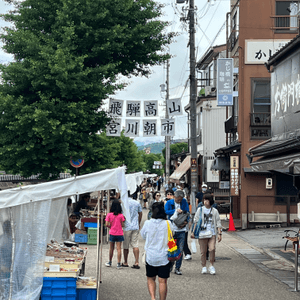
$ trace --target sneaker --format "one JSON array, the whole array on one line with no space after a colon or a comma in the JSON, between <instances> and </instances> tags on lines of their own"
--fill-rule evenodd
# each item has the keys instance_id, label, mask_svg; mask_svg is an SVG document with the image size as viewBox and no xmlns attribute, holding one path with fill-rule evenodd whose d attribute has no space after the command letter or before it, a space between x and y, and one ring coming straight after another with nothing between
<instances>
[{"instance_id":1,"label":"sneaker","mask_svg":"<svg viewBox=\"0 0 300 300\"><path fill-rule=\"evenodd\" d=\"M215 275L216 273L215 268L212 266L210 266L209 269L209 271L211 275Z\"/></svg>"},{"instance_id":2,"label":"sneaker","mask_svg":"<svg viewBox=\"0 0 300 300\"><path fill-rule=\"evenodd\" d=\"M201 273L202 274L207 274L207 268L205 267L203 267Z\"/></svg>"},{"instance_id":3,"label":"sneaker","mask_svg":"<svg viewBox=\"0 0 300 300\"><path fill-rule=\"evenodd\" d=\"M183 258L186 260L191 260L192 258L190 254L188 254Z\"/></svg>"},{"instance_id":4,"label":"sneaker","mask_svg":"<svg viewBox=\"0 0 300 300\"><path fill-rule=\"evenodd\" d=\"M117 263L117 267L115 268L119 269L122 269L121 263Z\"/></svg>"},{"instance_id":5,"label":"sneaker","mask_svg":"<svg viewBox=\"0 0 300 300\"><path fill-rule=\"evenodd\" d=\"M112 263L111 261L108 262L107 263L106 261L105 266L110 267L111 267Z\"/></svg>"},{"instance_id":6,"label":"sneaker","mask_svg":"<svg viewBox=\"0 0 300 300\"><path fill-rule=\"evenodd\" d=\"M175 272L174 273L178 275L182 275L182 271L181 273L180 269L175 269Z\"/></svg>"}]
</instances>

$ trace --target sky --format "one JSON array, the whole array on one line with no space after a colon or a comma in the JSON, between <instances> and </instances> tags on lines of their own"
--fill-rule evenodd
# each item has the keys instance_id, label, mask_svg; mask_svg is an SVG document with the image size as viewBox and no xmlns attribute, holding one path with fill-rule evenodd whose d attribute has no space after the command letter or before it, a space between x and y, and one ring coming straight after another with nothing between
<instances>
[{"instance_id":1,"label":"sky","mask_svg":"<svg viewBox=\"0 0 300 300\"><path fill-rule=\"evenodd\" d=\"M176 4L176 0L158 0L158 2L165 4L162 20L170 22L169 31L177 32L179 34L170 46L170 53L172 57L170 61L170 74L169 87L170 99L175 98L182 97L182 106L188 105L189 100L189 86L184 88L189 77L189 51L188 44L189 40L188 27L188 22L180 21L180 17L184 16L184 9L188 8L188 4ZM196 38L196 57L198 61L211 46L225 44L226 29L224 25L226 18L226 13L230 11L230 0L194 0L197 11L195 40ZM127 81L129 84L125 89L111 96L116 99L127 100L159 100L162 105L165 98L165 92L160 92L160 85L166 83L166 69L164 65L151 68L152 73L148 78L142 77L133 77ZM184 139L188 137L187 128L187 116L184 112L184 115L176 117L175 132L174 140L180 139ZM141 137L134 139L146 144L152 142L164 141L164 137L159 136L150 138ZM0 63L8 62L12 60L12 56L0 50ZM10 7L2 0L0 0L0 12L5 13ZM1 28L6 24L0 19L0 26ZM162 109L160 117L164 117L164 112ZM123 120L123 125L125 124L125 120Z\"/></svg>"}]
</instances>

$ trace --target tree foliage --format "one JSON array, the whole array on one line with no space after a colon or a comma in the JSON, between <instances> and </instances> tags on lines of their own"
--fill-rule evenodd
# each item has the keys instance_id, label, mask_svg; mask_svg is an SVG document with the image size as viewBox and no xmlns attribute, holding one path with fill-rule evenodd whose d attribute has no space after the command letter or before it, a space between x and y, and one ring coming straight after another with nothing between
<instances>
[{"instance_id":1,"label":"tree foliage","mask_svg":"<svg viewBox=\"0 0 300 300\"><path fill-rule=\"evenodd\" d=\"M146 165L146 169L151 173L154 173L159 175L163 175L163 169L153 169L154 161L162 161L162 155L160 154L155 154L153 153L147 154L143 151L140 151L142 154L143 159Z\"/></svg>"},{"instance_id":2,"label":"tree foliage","mask_svg":"<svg viewBox=\"0 0 300 300\"><path fill-rule=\"evenodd\" d=\"M183 152L188 152L188 144L186 143L174 143L176 144L171 144L170 147L170 154L172 155L179 154ZM165 147L162 151L164 157L165 159L165 155L166 149Z\"/></svg>"},{"instance_id":3,"label":"tree foliage","mask_svg":"<svg viewBox=\"0 0 300 300\"><path fill-rule=\"evenodd\" d=\"M89 171L109 165L113 166L124 161L125 153L119 152L123 157L119 158L114 154L118 152L117 145L97 133L104 129L108 119L106 113L100 109L103 100L124 86L117 81L118 75L149 75L151 66L159 64L167 58L163 53L164 47L170 43L173 35L164 33L167 23L158 20L162 13L162 6L151 0L27 0L19 2L15 11L1 16L4 20L12 22L14 26L6 29L0 36L4 44L4 50L14 55L14 62L0 66L2 80L0 86L0 108L2 115L0 122L0 167L8 172L21 174L25 176L40 173L42 177L47 178L49 173L56 174L69 167L69 157L83 157L89 166L84 169ZM104 163L108 153L111 157L111 162Z\"/></svg>"}]
</instances>

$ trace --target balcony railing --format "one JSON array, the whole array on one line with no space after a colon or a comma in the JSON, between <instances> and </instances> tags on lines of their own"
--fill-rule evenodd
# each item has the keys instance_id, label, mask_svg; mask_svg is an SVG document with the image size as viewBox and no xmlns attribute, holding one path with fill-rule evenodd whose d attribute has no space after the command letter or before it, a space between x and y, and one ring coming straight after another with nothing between
<instances>
[{"instance_id":1,"label":"balcony railing","mask_svg":"<svg viewBox=\"0 0 300 300\"><path fill-rule=\"evenodd\" d=\"M269 113L250 113L250 125L253 126L271 126L271 114Z\"/></svg>"},{"instance_id":2,"label":"balcony railing","mask_svg":"<svg viewBox=\"0 0 300 300\"><path fill-rule=\"evenodd\" d=\"M238 116L232 116L226 121L225 122L225 133L233 133L237 131Z\"/></svg>"},{"instance_id":3,"label":"balcony railing","mask_svg":"<svg viewBox=\"0 0 300 300\"><path fill-rule=\"evenodd\" d=\"M296 15L275 15L277 16L272 16L270 17L274 19L274 24L272 28L273 30L288 31L295 31L299 30L299 17Z\"/></svg>"},{"instance_id":4,"label":"balcony railing","mask_svg":"<svg viewBox=\"0 0 300 300\"><path fill-rule=\"evenodd\" d=\"M234 29L235 30L232 30L229 37L227 41L228 44L227 45L229 51L231 52L235 46L238 40L238 31Z\"/></svg>"}]
</instances>

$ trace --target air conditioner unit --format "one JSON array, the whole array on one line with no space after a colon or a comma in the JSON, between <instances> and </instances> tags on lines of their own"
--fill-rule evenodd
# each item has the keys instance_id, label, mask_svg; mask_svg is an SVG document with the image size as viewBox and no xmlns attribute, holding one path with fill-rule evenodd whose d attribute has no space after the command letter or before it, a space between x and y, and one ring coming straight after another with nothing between
<instances>
[{"instance_id":1,"label":"air conditioner unit","mask_svg":"<svg viewBox=\"0 0 300 300\"><path fill-rule=\"evenodd\" d=\"M215 96L216 94L216 87L210 86L205 86L205 96Z\"/></svg>"}]
</instances>

